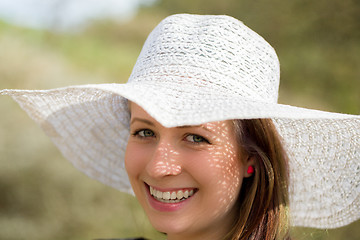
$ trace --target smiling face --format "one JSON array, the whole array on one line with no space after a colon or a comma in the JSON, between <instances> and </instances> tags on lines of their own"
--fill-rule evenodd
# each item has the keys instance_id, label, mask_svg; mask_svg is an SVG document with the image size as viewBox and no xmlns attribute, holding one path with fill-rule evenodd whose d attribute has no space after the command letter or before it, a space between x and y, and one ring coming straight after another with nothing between
<instances>
[{"instance_id":1,"label":"smiling face","mask_svg":"<svg viewBox=\"0 0 360 240\"><path fill-rule=\"evenodd\" d=\"M169 239L221 239L230 229L237 216L236 205L243 177L247 176L246 170L251 161L241 160L240 152L234 132L232 121L211 122L197 126L187 126L171 128L165 128L136 104L131 103L131 123L130 127L131 135L129 139L125 157L126 169L135 194L154 227L159 231L167 233Z\"/></svg>"}]
</instances>

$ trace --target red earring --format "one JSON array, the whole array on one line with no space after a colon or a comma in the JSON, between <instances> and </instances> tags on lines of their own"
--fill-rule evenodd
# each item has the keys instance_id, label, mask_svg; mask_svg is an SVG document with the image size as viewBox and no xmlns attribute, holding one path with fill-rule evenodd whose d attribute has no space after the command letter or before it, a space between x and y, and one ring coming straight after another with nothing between
<instances>
[{"instance_id":1,"label":"red earring","mask_svg":"<svg viewBox=\"0 0 360 240\"><path fill-rule=\"evenodd\" d=\"M254 167L251 165L250 165L247 170L248 175L249 174L253 174L254 172Z\"/></svg>"}]
</instances>

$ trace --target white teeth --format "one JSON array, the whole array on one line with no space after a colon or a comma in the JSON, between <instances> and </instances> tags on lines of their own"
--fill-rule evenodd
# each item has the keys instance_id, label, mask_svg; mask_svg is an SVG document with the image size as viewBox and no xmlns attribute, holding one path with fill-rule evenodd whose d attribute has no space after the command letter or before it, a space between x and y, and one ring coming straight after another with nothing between
<instances>
[{"instance_id":1,"label":"white teeth","mask_svg":"<svg viewBox=\"0 0 360 240\"><path fill-rule=\"evenodd\" d=\"M181 190L177 192L177 199L182 199L184 197L183 190L182 192Z\"/></svg>"},{"instance_id":2,"label":"white teeth","mask_svg":"<svg viewBox=\"0 0 360 240\"><path fill-rule=\"evenodd\" d=\"M171 199L174 200L175 200L177 196L176 192L172 192L171 195Z\"/></svg>"},{"instance_id":3,"label":"white teeth","mask_svg":"<svg viewBox=\"0 0 360 240\"><path fill-rule=\"evenodd\" d=\"M158 198L162 198L162 194L163 196L162 192L158 191L156 191L156 197Z\"/></svg>"},{"instance_id":4,"label":"white teeth","mask_svg":"<svg viewBox=\"0 0 360 240\"><path fill-rule=\"evenodd\" d=\"M187 189L184 193L184 198L188 198L189 194L189 191Z\"/></svg>"},{"instance_id":5,"label":"white teeth","mask_svg":"<svg viewBox=\"0 0 360 240\"><path fill-rule=\"evenodd\" d=\"M158 190L157 190L150 186L150 194L159 201L167 203L175 203L186 200L186 199L190 197L194 194L194 190L193 189L189 191L189 190L182 191L184 190L182 190L170 192L162 192Z\"/></svg>"},{"instance_id":6,"label":"white teeth","mask_svg":"<svg viewBox=\"0 0 360 240\"><path fill-rule=\"evenodd\" d=\"M163 195L163 199L168 200L170 199L170 192L164 192Z\"/></svg>"}]
</instances>

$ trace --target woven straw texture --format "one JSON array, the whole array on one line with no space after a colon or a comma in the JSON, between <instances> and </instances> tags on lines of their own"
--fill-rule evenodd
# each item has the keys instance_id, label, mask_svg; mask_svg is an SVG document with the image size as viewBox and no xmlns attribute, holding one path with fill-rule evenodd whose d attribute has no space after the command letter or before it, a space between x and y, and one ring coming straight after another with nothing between
<instances>
[{"instance_id":1,"label":"woven straw texture","mask_svg":"<svg viewBox=\"0 0 360 240\"><path fill-rule=\"evenodd\" d=\"M272 118L282 138L284 146L290 157L290 212L292 225L325 228L340 227L360 218L360 116L331 113L277 104L279 80L279 63L275 52L265 40L236 19L225 16L203 16L182 14L168 17L155 28L146 41L127 84L105 84L74 86L50 90L2 90L0 94L11 95L20 105L43 129L64 155L68 159L79 169L91 177L124 192L132 193L123 162L129 131L129 114L126 101L131 100L139 105L164 126L170 127L199 124L207 122L231 119Z\"/></svg>"}]
</instances>

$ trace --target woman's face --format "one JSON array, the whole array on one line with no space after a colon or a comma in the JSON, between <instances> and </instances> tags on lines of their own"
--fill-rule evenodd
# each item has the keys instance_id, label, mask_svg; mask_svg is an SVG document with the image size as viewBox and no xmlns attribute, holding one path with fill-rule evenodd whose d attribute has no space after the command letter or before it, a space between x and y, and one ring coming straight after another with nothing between
<instances>
[{"instance_id":1,"label":"woman's face","mask_svg":"<svg viewBox=\"0 0 360 240\"><path fill-rule=\"evenodd\" d=\"M240 150L237 144L232 122L228 121L213 122L195 126L186 126L170 128L166 128L155 120L136 104L131 103L131 135L128 142L125 159L126 169L135 194L150 220L152 224L157 230L168 234L168 239L214 239L222 237L229 231L238 214L235 209L243 177L247 176L246 170L248 165L246 159L241 162Z\"/></svg>"}]
</instances>

